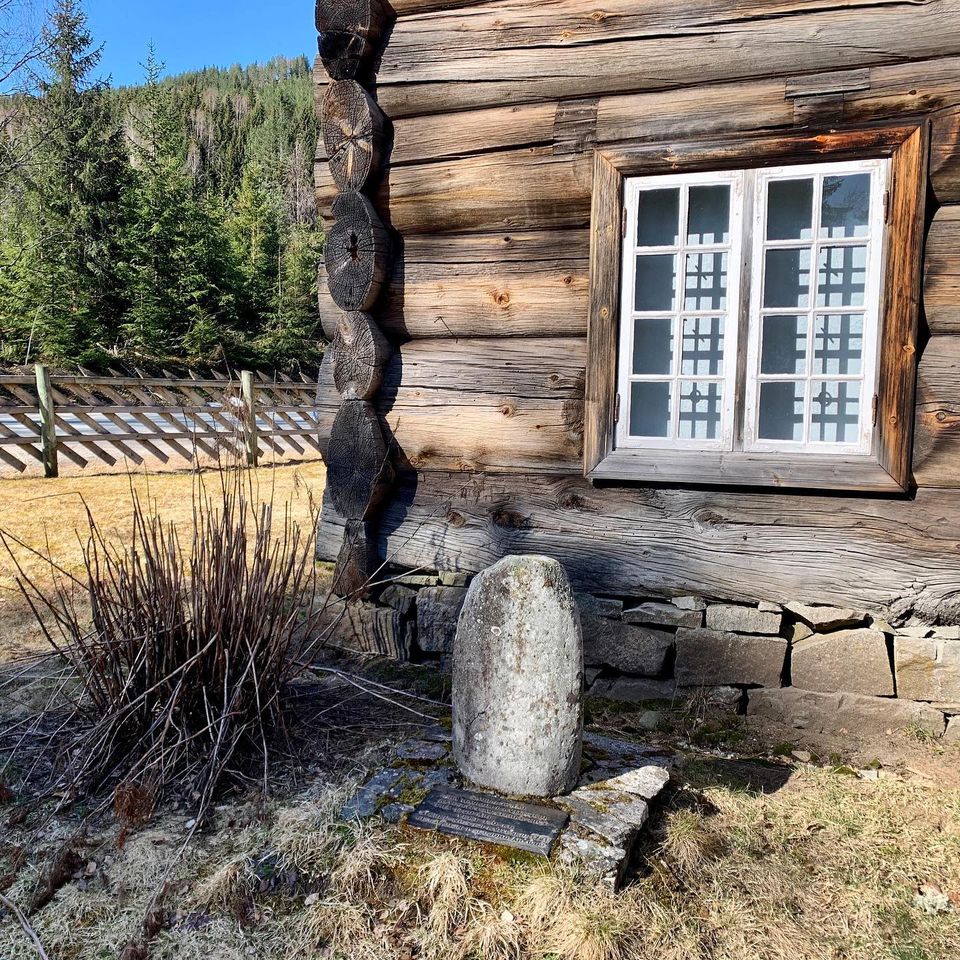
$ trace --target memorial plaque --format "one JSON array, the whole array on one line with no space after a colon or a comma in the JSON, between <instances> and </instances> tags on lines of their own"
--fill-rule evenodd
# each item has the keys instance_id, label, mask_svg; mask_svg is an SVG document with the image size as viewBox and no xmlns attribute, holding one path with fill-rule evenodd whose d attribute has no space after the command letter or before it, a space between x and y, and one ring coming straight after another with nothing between
<instances>
[{"instance_id":1,"label":"memorial plaque","mask_svg":"<svg viewBox=\"0 0 960 960\"><path fill-rule=\"evenodd\" d=\"M450 788L439 788L431 791L408 819L408 825L427 830L434 830L448 835L511 847L540 855L547 856L569 818L568 814L550 807L507 799L494 795Z\"/></svg>"}]
</instances>

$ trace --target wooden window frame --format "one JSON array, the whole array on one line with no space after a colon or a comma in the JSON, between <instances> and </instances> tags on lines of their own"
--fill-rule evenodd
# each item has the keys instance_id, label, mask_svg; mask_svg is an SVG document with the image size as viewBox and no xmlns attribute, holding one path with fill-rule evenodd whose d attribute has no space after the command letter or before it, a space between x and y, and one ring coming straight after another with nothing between
<instances>
[{"instance_id":1,"label":"wooden window frame","mask_svg":"<svg viewBox=\"0 0 960 960\"><path fill-rule=\"evenodd\" d=\"M917 337L929 142L928 123L921 121L812 134L696 140L670 144L628 144L595 151L591 226L590 289L584 435L584 475L591 480L765 486L895 493L909 490L917 358ZM881 340L873 448L869 454L850 456L807 453L616 448L624 180L665 173L711 172L838 160L890 158L885 262L880 311ZM740 350L739 363L746 364L745 351Z\"/></svg>"}]
</instances>

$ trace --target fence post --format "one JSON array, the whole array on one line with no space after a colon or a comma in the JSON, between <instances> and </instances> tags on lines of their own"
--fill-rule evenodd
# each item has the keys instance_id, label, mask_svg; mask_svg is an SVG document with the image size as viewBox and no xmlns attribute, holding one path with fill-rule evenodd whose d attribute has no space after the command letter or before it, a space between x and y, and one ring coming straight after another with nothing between
<instances>
[{"instance_id":1,"label":"fence post","mask_svg":"<svg viewBox=\"0 0 960 960\"><path fill-rule=\"evenodd\" d=\"M255 400L254 374L250 371L241 371L241 387L244 410L244 432L247 450L247 462L249 466L256 467L259 459L259 447Z\"/></svg>"},{"instance_id":2,"label":"fence post","mask_svg":"<svg viewBox=\"0 0 960 960\"><path fill-rule=\"evenodd\" d=\"M57 443L55 413L55 405L49 372L45 365L37 363L35 367L36 381L40 419L40 432L42 455L45 477L54 478L58 476L58 466Z\"/></svg>"}]
</instances>

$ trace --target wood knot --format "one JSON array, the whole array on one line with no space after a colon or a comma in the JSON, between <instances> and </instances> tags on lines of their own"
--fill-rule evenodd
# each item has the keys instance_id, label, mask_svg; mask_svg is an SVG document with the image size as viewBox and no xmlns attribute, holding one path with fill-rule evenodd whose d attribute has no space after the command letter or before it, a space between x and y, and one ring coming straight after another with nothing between
<instances>
[{"instance_id":1,"label":"wood knot","mask_svg":"<svg viewBox=\"0 0 960 960\"><path fill-rule=\"evenodd\" d=\"M491 521L494 526L504 529L517 530L531 529L532 525L530 519L517 512L506 509L500 510L496 510L491 513Z\"/></svg>"},{"instance_id":2,"label":"wood knot","mask_svg":"<svg viewBox=\"0 0 960 960\"><path fill-rule=\"evenodd\" d=\"M610 311L608 307L605 306L600 309L600 317L603 319L608 319L610 315Z\"/></svg>"},{"instance_id":3,"label":"wood knot","mask_svg":"<svg viewBox=\"0 0 960 960\"><path fill-rule=\"evenodd\" d=\"M467 521L463 514L453 510L447 510L445 518L447 523L454 528L461 528L465 526Z\"/></svg>"},{"instance_id":4,"label":"wood knot","mask_svg":"<svg viewBox=\"0 0 960 960\"><path fill-rule=\"evenodd\" d=\"M935 419L941 423L945 422L948 418L948 414L944 411L940 410L935 415Z\"/></svg>"},{"instance_id":5,"label":"wood knot","mask_svg":"<svg viewBox=\"0 0 960 960\"><path fill-rule=\"evenodd\" d=\"M583 509L586 505L585 499L580 495L573 493L565 493L558 498L558 505L560 509L567 510L578 510Z\"/></svg>"},{"instance_id":6,"label":"wood knot","mask_svg":"<svg viewBox=\"0 0 960 960\"><path fill-rule=\"evenodd\" d=\"M573 277L568 275L563 278L563 284L568 286L572 284L573 280Z\"/></svg>"},{"instance_id":7,"label":"wood knot","mask_svg":"<svg viewBox=\"0 0 960 960\"><path fill-rule=\"evenodd\" d=\"M607 13L604 11L599 9L594 11L590 14L590 18L595 22L599 23L605 21L607 18Z\"/></svg>"},{"instance_id":8,"label":"wood knot","mask_svg":"<svg viewBox=\"0 0 960 960\"><path fill-rule=\"evenodd\" d=\"M500 413L505 417L512 417L515 412L514 408L508 404L504 404L500 409Z\"/></svg>"},{"instance_id":9,"label":"wood knot","mask_svg":"<svg viewBox=\"0 0 960 960\"><path fill-rule=\"evenodd\" d=\"M498 306L506 307L510 304L511 300L509 293L501 293L496 295L494 299Z\"/></svg>"}]
</instances>

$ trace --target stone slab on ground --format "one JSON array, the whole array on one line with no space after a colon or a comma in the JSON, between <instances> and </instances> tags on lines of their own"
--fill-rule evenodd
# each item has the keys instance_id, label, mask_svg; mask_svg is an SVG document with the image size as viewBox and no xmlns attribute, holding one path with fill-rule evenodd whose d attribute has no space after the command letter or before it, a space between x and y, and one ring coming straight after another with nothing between
<instances>
[{"instance_id":1,"label":"stone slab on ground","mask_svg":"<svg viewBox=\"0 0 960 960\"><path fill-rule=\"evenodd\" d=\"M820 692L852 693L868 696L891 697L896 693L888 652L886 636L881 632L866 628L842 630L825 634L817 633L793 645L791 661L791 678L793 687Z\"/></svg>"},{"instance_id":2,"label":"stone slab on ground","mask_svg":"<svg viewBox=\"0 0 960 960\"><path fill-rule=\"evenodd\" d=\"M748 692L747 714L815 733L836 734L848 733L866 739L883 737L890 731L904 732L918 729L937 737L944 735L945 718L943 713L925 704L904 700L838 693L823 693L789 688L752 690Z\"/></svg>"},{"instance_id":3,"label":"stone slab on ground","mask_svg":"<svg viewBox=\"0 0 960 960\"><path fill-rule=\"evenodd\" d=\"M600 677L591 685L588 692L590 696L598 696L630 703L640 703L648 701L673 701L678 693L674 680L660 680L626 677Z\"/></svg>"},{"instance_id":4,"label":"stone slab on ground","mask_svg":"<svg viewBox=\"0 0 960 960\"><path fill-rule=\"evenodd\" d=\"M823 632L856 626L863 623L866 618L864 613L850 609L827 606L819 606L809 605L798 602L790 602L785 605L785 609L795 617L809 626L815 632Z\"/></svg>"},{"instance_id":5,"label":"stone slab on ground","mask_svg":"<svg viewBox=\"0 0 960 960\"><path fill-rule=\"evenodd\" d=\"M448 654L452 652L456 635L458 619L468 591L461 587L431 586L420 590L417 596L417 636L420 649L427 653Z\"/></svg>"},{"instance_id":6,"label":"stone slab on ground","mask_svg":"<svg viewBox=\"0 0 960 960\"><path fill-rule=\"evenodd\" d=\"M945 701L960 700L960 641L947 639L908 637L898 635L894 641L894 656L898 695L908 699L924 701Z\"/></svg>"},{"instance_id":7,"label":"stone slab on ground","mask_svg":"<svg viewBox=\"0 0 960 960\"><path fill-rule=\"evenodd\" d=\"M732 633L771 635L779 634L782 622L782 615L778 612L763 611L757 608L727 604L711 604L706 610L706 627L716 631Z\"/></svg>"},{"instance_id":8,"label":"stone slab on ground","mask_svg":"<svg viewBox=\"0 0 960 960\"><path fill-rule=\"evenodd\" d=\"M710 629L682 629L677 630L676 641L677 654L675 672L677 684L684 687L709 686L753 685L767 687L779 685L787 653L788 643L781 638L722 632Z\"/></svg>"},{"instance_id":9,"label":"stone slab on ground","mask_svg":"<svg viewBox=\"0 0 960 960\"><path fill-rule=\"evenodd\" d=\"M585 663L592 666L605 666L630 674L652 677L657 677L664 672L669 654L674 644L673 634L662 630L635 626L603 618L586 615L581 618L583 631Z\"/></svg>"}]
</instances>

